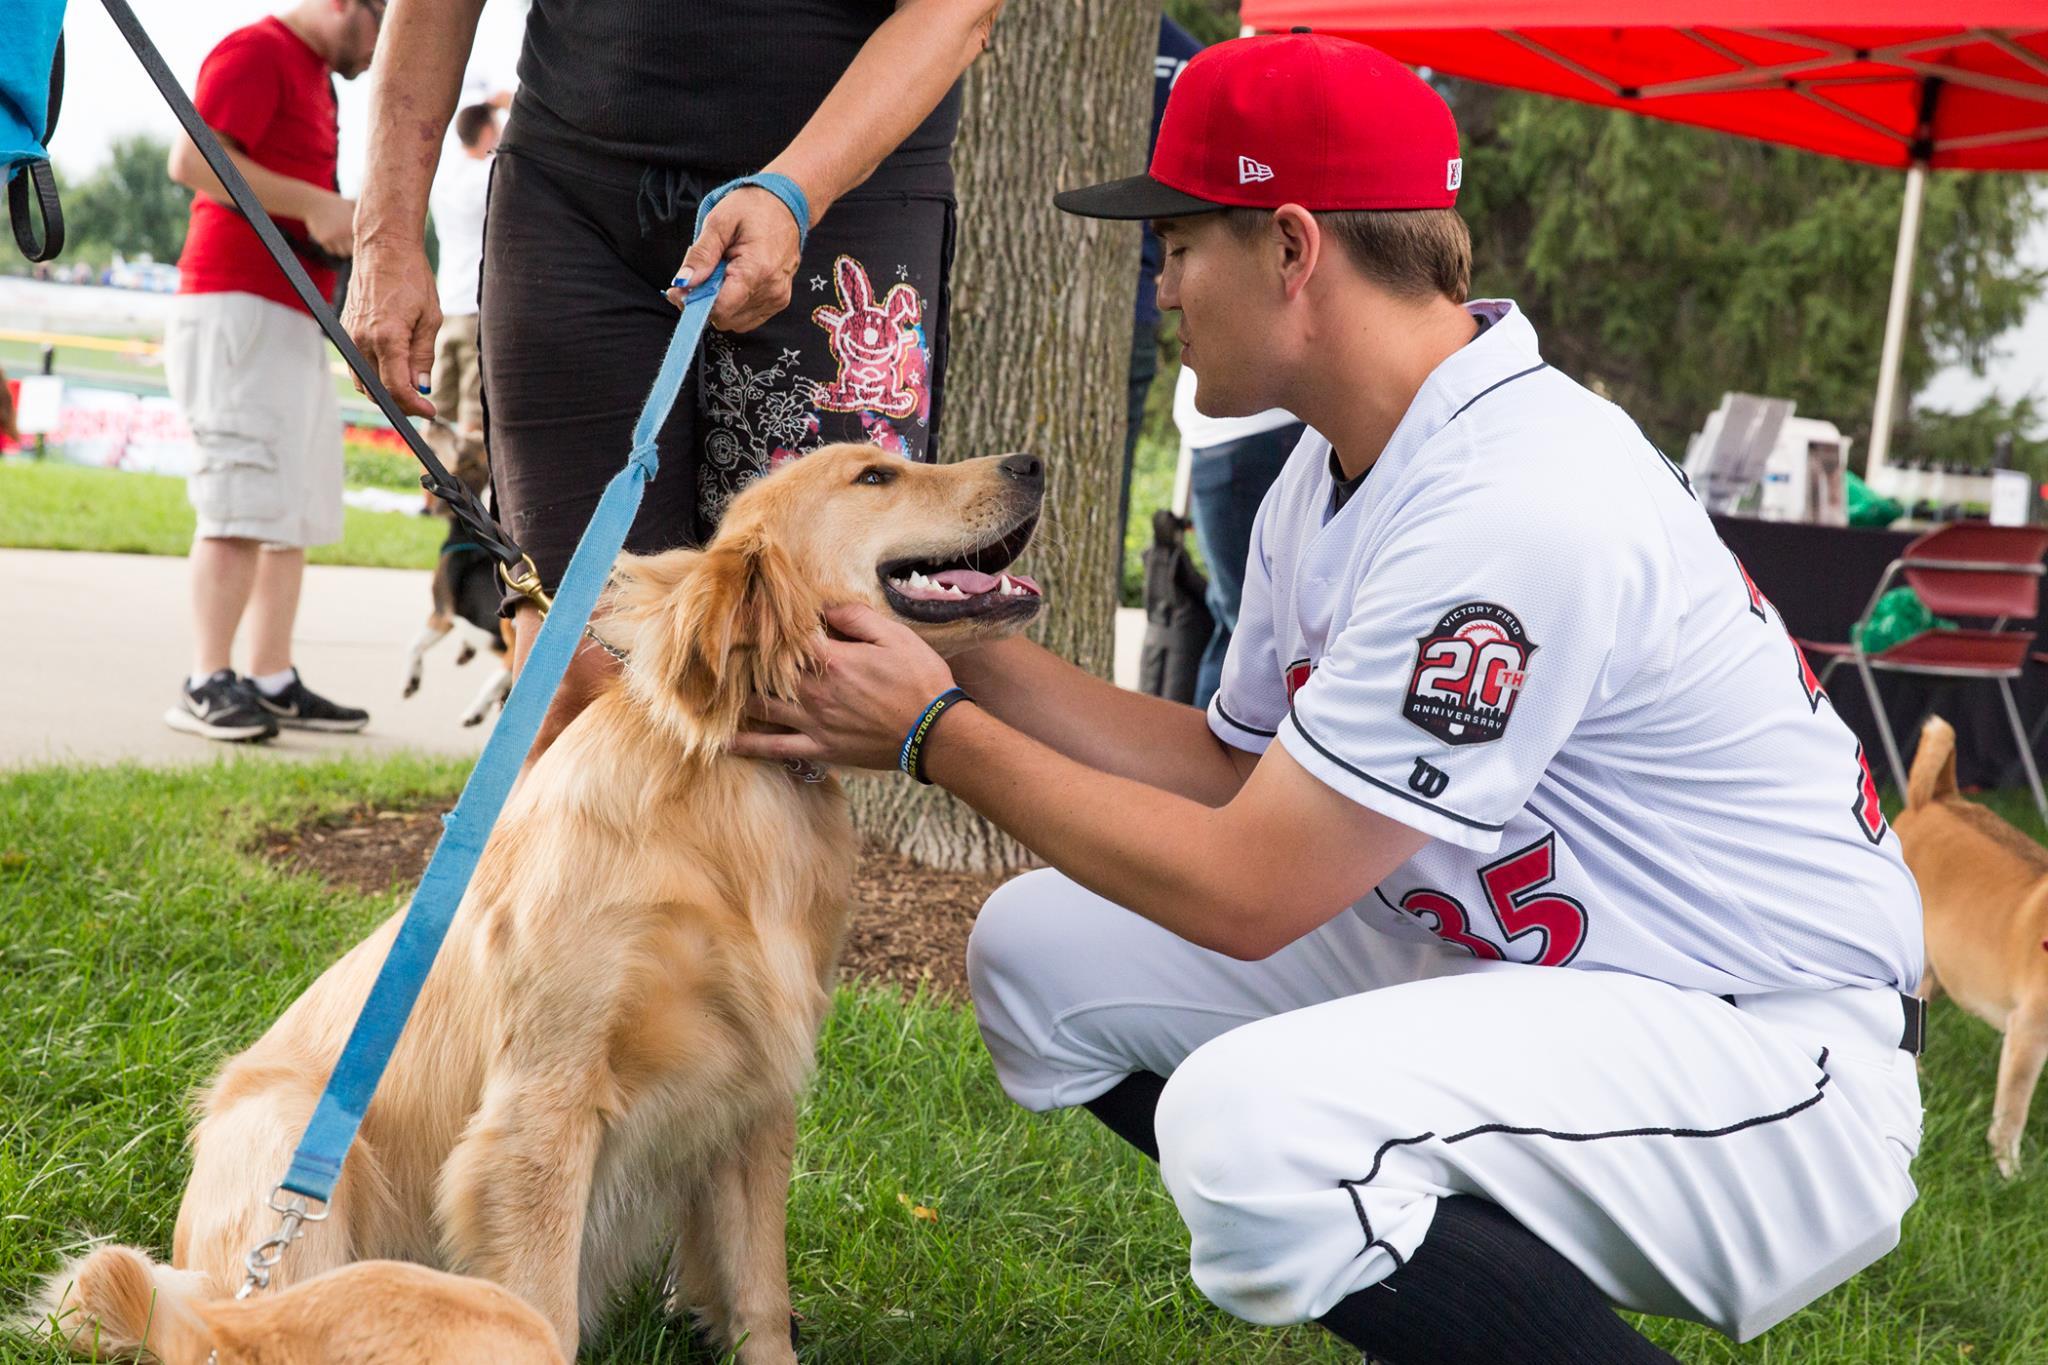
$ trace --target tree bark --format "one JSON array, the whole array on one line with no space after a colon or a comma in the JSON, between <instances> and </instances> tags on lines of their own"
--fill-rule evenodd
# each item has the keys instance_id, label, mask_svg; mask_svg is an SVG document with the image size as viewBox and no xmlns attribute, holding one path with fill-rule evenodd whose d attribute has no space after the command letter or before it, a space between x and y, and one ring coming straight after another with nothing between
<instances>
[{"instance_id":1,"label":"tree bark","mask_svg":"<svg viewBox=\"0 0 2048 1365\"><path fill-rule=\"evenodd\" d=\"M1073 218L1052 207L1057 190L1133 174L1144 166L1159 7L1126 0L1014 0L993 29L991 45L967 76L955 160L960 208L951 294L950 344L940 448L945 460L1027 449L1048 462L1046 509L1034 542L1019 563L1047 589L1047 607L1031 634L1042 643L1100 676L1110 673L1123 528L1116 525L1139 240L1137 225ZM1032 862L1028 852L945 793L894 775L848 781L858 825L870 840L927 865L965 871L1001 870Z\"/></svg>"}]
</instances>

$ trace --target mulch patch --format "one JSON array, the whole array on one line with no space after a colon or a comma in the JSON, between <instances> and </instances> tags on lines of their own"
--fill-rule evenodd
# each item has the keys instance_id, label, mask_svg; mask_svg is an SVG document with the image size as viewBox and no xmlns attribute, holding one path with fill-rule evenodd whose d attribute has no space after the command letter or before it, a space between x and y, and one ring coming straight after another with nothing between
<instances>
[{"instance_id":1,"label":"mulch patch","mask_svg":"<svg viewBox=\"0 0 2048 1365\"><path fill-rule=\"evenodd\" d=\"M926 991L962 1003L969 997L965 971L966 942L976 913L993 888L1012 874L971 874L934 871L887 852L867 848L860 857L853 886L851 916L841 968L844 977ZM310 820L293 829L267 831L259 840L260 851L283 868L314 873L333 884L366 894L385 895L414 884L422 874L440 832L442 809L387 810L359 807L340 815Z\"/></svg>"}]
</instances>

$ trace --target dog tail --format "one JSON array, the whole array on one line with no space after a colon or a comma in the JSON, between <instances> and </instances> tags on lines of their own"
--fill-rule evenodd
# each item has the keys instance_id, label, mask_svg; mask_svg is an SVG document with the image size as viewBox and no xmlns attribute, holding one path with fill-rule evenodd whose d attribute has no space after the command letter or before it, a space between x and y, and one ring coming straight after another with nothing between
<instances>
[{"instance_id":1,"label":"dog tail","mask_svg":"<svg viewBox=\"0 0 2048 1365\"><path fill-rule=\"evenodd\" d=\"M1917 809L1932 802L1957 795L1955 768L1955 732L1949 723L1937 716L1929 716L1923 726L1918 746L1908 778L1906 800L1908 809Z\"/></svg>"},{"instance_id":2,"label":"dog tail","mask_svg":"<svg viewBox=\"0 0 2048 1365\"><path fill-rule=\"evenodd\" d=\"M214 1294L202 1273L161 1265L136 1248L110 1244L74 1260L47 1281L29 1320L19 1325L28 1333L58 1342L80 1356L98 1360L132 1357L144 1351L168 1365L202 1365L208 1354L208 1329L197 1304Z\"/></svg>"}]
</instances>

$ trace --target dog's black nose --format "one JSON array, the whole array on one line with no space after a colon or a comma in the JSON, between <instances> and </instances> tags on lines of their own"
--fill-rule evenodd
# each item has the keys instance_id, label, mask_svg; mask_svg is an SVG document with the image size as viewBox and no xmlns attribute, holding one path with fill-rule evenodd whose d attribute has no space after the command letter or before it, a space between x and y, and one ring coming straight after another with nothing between
<instances>
[{"instance_id":1,"label":"dog's black nose","mask_svg":"<svg viewBox=\"0 0 2048 1365\"><path fill-rule=\"evenodd\" d=\"M1044 480L1044 463L1037 456L1027 453L1019 453L1003 457L999 465L1005 475L1024 482L1036 484Z\"/></svg>"}]
</instances>

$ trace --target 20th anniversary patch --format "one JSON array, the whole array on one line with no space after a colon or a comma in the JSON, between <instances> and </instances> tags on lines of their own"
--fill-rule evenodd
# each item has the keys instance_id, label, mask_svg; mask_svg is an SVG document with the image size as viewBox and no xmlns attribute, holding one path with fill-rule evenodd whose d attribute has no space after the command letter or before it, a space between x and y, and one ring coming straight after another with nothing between
<instances>
[{"instance_id":1,"label":"20th anniversary patch","mask_svg":"<svg viewBox=\"0 0 2048 1365\"><path fill-rule=\"evenodd\" d=\"M1418 639L1418 656L1403 705L1403 717L1449 745L1460 746L1496 740L1503 735L1527 675L1529 661L1538 646L1529 641L1516 615L1494 603L1472 602L1448 610L1431 633Z\"/></svg>"}]
</instances>

